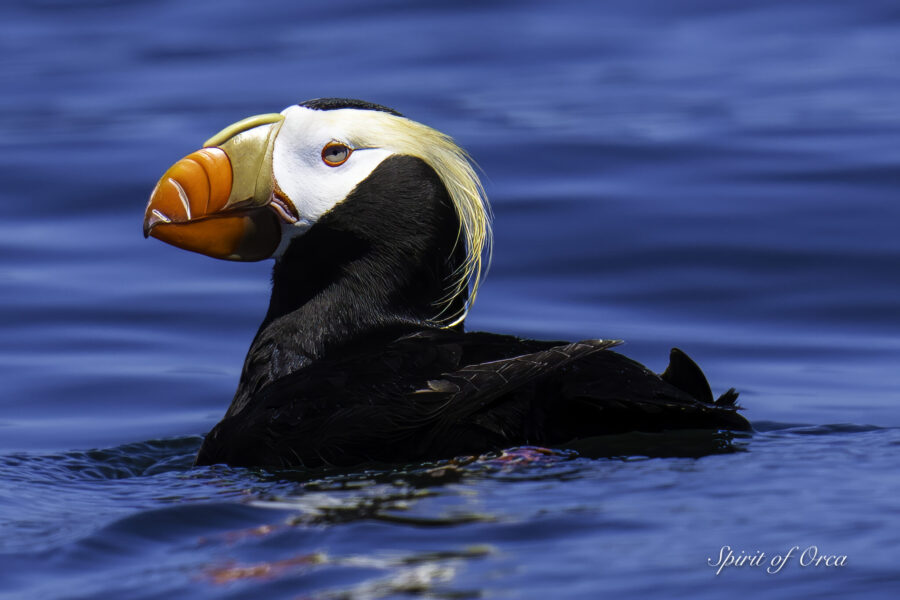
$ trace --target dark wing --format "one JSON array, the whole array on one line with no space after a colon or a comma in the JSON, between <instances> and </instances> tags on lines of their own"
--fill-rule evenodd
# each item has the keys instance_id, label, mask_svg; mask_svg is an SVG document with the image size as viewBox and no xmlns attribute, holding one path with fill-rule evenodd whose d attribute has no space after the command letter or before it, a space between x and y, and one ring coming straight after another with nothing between
<instances>
[{"instance_id":1,"label":"dark wing","mask_svg":"<svg viewBox=\"0 0 900 600\"><path fill-rule=\"evenodd\" d=\"M687 389L676 386L636 362L608 349L618 343L598 340L588 340L497 362L469 366L430 384L435 403L443 395L444 403L428 434L433 439L431 453L449 455L467 453L465 447L499 449L515 445L530 444L557 446L579 439L633 432L653 433L676 430L751 430L750 424L739 414L734 403L737 395L732 389L714 403L703 373L681 350L672 350L677 363L666 370L691 382ZM699 400L693 392L708 401Z\"/></svg>"}]
</instances>

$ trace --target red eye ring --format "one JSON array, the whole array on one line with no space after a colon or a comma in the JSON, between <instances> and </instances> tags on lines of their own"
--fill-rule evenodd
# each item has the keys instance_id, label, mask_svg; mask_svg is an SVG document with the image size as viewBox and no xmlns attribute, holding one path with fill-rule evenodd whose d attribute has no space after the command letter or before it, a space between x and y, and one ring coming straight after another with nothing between
<instances>
[{"instance_id":1,"label":"red eye ring","mask_svg":"<svg viewBox=\"0 0 900 600\"><path fill-rule=\"evenodd\" d=\"M346 145L338 142L330 142L324 146L321 153L322 160L329 166L336 167L345 163L349 158L353 150Z\"/></svg>"}]
</instances>

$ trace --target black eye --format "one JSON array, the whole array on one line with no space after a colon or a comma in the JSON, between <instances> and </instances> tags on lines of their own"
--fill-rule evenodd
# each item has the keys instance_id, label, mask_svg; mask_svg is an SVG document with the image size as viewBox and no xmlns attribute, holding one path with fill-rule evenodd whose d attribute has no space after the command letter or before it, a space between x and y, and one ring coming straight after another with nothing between
<instances>
[{"instance_id":1,"label":"black eye","mask_svg":"<svg viewBox=\"0 0 900 600\"><path fill-rule=\"evenodd\" d=\"M330 166L336 167L346 162L352 152L352 149L342 143L333 142L326 144L322 151L322 158L324 162Z\"/></svg>"}]
</instances>

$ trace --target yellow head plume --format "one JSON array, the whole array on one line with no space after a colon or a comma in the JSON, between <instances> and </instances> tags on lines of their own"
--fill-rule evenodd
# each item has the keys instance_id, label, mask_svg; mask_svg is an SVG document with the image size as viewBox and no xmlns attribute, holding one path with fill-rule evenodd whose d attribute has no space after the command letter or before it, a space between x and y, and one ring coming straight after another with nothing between
<instances>
[{"instance_id":1,"label":"yellow head plume","mask_svg":"<svg viewBox=\"0 0 900 600\"><path fill-rule=\"evenodd\" d=\"M479 287L487 272L491 257L491 212L485 192L468 153L456 145L450 136L407 118L380 111L367 111L365 128L355 129L349 141L354 147L381 147L390 149L396 153L418 157L434 169L446 188L457 214L460 225L459 237L466 246L466 260L448 286L446 294L439 303L439 311L432 321L444 327L452 327L462 322L476 298ZM448 314L453 299L470 284L471 289L468 301L462 310Z\"/></svg>"}]
</instances>

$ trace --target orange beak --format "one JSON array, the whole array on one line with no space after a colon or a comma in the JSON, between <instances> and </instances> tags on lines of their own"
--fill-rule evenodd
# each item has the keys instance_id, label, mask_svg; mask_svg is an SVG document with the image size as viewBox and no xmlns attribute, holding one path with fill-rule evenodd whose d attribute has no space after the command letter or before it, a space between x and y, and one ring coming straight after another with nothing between
<instances>
[{"instance_id":1,"label":"orange beak","mask_svg":"<svg viewBox=\"0 0 900 600\"><path fill-rule=\"evenodd\" d=\"M276 200L274 182L271 169L271 149L281 121L272 119L281 115L265 115L248 119L228 128L207 142L207 146L181 159L166 171L151 194L145 213L143 227L145 237L151 236L178 247L222 259L246 261L262 260L271 256L280 243L283 217L291 218L282 199ZM262 117L270 120L260 123Z\"/></svg>"}]
</instances>

